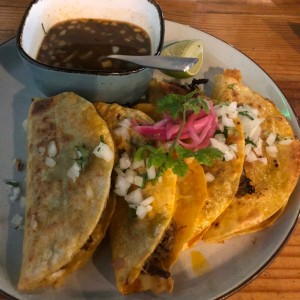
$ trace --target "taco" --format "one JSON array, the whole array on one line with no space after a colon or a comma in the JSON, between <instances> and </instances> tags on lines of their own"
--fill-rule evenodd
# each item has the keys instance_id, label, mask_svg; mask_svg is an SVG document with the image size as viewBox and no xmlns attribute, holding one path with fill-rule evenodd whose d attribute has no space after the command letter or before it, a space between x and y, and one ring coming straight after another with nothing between
<instances>
[{"instance_id":1,"label":"taco","mask_svg":"<svg viewBox=\"0 0 300 300\"><path fill-rule=\"evenodd\" d=\"M294 135L292 129L284 115L275 107L274 103L244 85L241 81L241 73L237 70L227 70L222 74L218 75L215 80L214 97L220 101L235 102L242 107L244 116L241 116L245 133L246 151L246 156L243 168L243 179L240 184L239 191L227 210L216 220L204 237L204 241L218 242L230 237L263 229L273 223L281 214L299 178L300 166L300 142ZM250 122L259 120L253 128Z\"/></svg>"},{"instance_id":2,"label":"taco","mask_svg":"<svg viewBox=\"0 0 300 300\"><path fill-rule=\"evenodd\" d=\"M118 196L116 207L110 226L110 234L112 253L117 285L120 292L124 294L149 290L156 293L173 290L173 281L169 270L176 260L184 245L193 234L195 229L195 220L204 202L206 195L205 175L201 166L192 160L186 162L189 168L187 174L180 179L169 169L163 173L159 180L147 182L141 192L143 197L155 199L151 203L151 209L142 219L138 213L138 208L124 200L125 197ZM126 132L119 128L127 124L150 124L154 123L148 116L137 110L123 107L116 104L95 103L96 109L103 118L118 120L114 122L109 122L109 126L116 143L120 159L124 158L124 151L130 156L139 146L151 143L129 125ZM120 175L120 169L118 173L117 182L120 177L127 176L128 170L133 171L128 168L125 175ZM139 171L145 172L141 166Z\"/></svg>"},{"instance_id":3,"label":"taco","mask_svg":"<svg viewBox=\"0 0 300 300\"><path fill-rule=\"evenodd\" d=\"M204 172L212 175L214 179L211 181L207 182L207 197L199 215L197 221L197 229L194 234L193 238L189 240L188 245L191 246L201 239L205 233L210 227L211 225L227 208L231 204L238 189L241 175L243 170L244 154L245 150L243 129L242 127L239 118L235 117L232 121L234 123L233 128L226 133L226 138L222 133L222 138L227 146L234 145L235 149L232 159L228 160L224 159L215 161L212 166L203 166Z\"/></svg>"},{"instance_id":4,"label":"taco","mask_svg":"<svg viewBox=\"0 0 300 300\"><path fill-rule=\"evenodd\" d=\"M111 174L114 162L114 145L108 128L104 120L100 118L92 104L80 97L72 93L63 93L54 97L43 99L34 99L31 105L28 117L27 142L27 170L25 220L22 267L18 286L20 290L26 291L47 285L58 285L62 283L66 275L80 267L92 254L104 236L114 209L114 197L108 199L111 182ZM104 153L98 155L100 147Z\"/></svg>"}]
</instances>

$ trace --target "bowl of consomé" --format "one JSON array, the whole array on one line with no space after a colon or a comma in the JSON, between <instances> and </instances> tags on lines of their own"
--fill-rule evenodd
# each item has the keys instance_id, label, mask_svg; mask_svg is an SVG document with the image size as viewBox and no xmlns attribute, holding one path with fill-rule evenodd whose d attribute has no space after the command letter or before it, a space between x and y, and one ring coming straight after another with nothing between
<instances>
[{"instance_id":1,"label":"bowl of consom\u00e9","mask_svg":"<svg viewBox=\"0 0 300 300\"><path fill-rule=\"evenodd\" d=\"M162 12L158 4L151 0L113 0L109 1L87 0L34 0L26 10L20 25L17 37L17 48L26 67L38 88L47 96L52 96L64 91L72 91L92 101L101 100L108 102L131 103L137 100L145 92L154 70L120 60L107 58L111 54L140 55L159 55L163 45L164 35L164 21Z\"/></svg>"}]
</instances>

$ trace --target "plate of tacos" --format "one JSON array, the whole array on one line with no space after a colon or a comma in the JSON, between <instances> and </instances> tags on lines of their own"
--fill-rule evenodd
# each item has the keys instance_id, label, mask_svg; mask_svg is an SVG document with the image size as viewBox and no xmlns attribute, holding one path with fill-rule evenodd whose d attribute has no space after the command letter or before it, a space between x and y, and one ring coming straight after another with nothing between
<instances>
[{"instance_id":1,"label":"plate of tacos","mask_svg":"<svg viewBox=\"0 0 300 300\"><path fill-rule=\"evenodd\" d=\"M228 296L251 280L273 260L290 235L297 221L300 208L299 198L300 144L298 137L300 132L296 117L284 96L267 74L246 56L227 44L205 33L183 25L167 21L165 44L186 39L201 39L204 47L204 59L201 71L194 80L176 81L156 71L145 96L133 105L125 106L117 103L91 102L70 91L48 97L41 94L27 75L16 50L15 41L11 40L1 46L1 77L0 88L2 95L0 118L2 132L0 143L0 187L1 191L0 214L0 292L12 299L184 299L201 296L206 299L218 299Z\"/></svg>"}]
</instances>

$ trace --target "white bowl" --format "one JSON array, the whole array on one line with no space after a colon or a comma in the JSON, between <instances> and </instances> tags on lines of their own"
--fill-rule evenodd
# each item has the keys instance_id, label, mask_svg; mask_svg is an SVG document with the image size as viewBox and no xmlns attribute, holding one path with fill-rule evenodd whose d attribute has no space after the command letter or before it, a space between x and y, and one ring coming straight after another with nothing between
<instances>
[{"instance_id":1,"label":"white bowl","mask_svg":"<svg viewBox=\"0 0 300 300\"><path fill-rule=\"evenodd\" d=\"M56 23L70 19L83 18L105 19L121 21L132 23L141 27L149 34L151 41L151 55L159 55L163 45L164 35L164 22L163 15L160 8L156 2L152 0L35 0L30 5L26 11L20 26L17 38L17 48L27 69L30 71L37 86L46 96L52 96L64 91L72 91L82 96L91 101L101 100L108 102L118 102L123 104L136 101L145 91L152 76L153 70L149 68L139 67L129 71L117 72L85 71L68 69L49 66L41 63L36 60L36 56L44 36L44 32L43 27L49 29Z\"/></svg>"}]
</instances>

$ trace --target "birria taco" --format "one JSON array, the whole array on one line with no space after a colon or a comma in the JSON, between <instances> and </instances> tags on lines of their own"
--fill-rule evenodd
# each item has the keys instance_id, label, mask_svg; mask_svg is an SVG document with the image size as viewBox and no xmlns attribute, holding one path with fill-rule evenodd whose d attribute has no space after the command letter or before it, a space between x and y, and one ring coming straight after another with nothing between
<instances>
[{"instance_id":1,"label":"birria taco","mask_svg":"<svg viewBox=\"0 0 300 300\"><path fill-rule=\"evenodd\" d=\"M43 99L34 99L31 105L28 117L27 142L27 169L26 192L25 231L23 246L23 256L21 273L18 285L19 290L28 291L46 285L56 285L61 283L67 274L75 270L80 266L91 256L105 234L107 228L114 209L114 197L108 198L111 182L111 173L114 162L114 145L107 125L99 116L91 103L72 93L63 93L54 97Z\"/></svg>"},{"instance_id":2,"label":"birria taco","mask_svg":"<svg viewBox=\"0 0 300 300\"><path fill-rule=\"evenodd\" d=\"M217 242L230 237L263 229L272 224L281 214L299 178L300 166L300 142L294 135L292 129L284 115L280 112L270 100L264 98L241 83L241 73L237 70L227 70L222 74L218 75L215 80L214 97L220 101L233 103L237 103L240 108L239 113L243 125L245 136L245 160L239 189L234 200L221 216L213 223L210 229L204 236L204 241Z\"/></svg>"},{"instance_id":3,"label":"birria taco","mask_svg":"<svg viewBox=\"0 0 300 300\"><path fill-rule=\"evenodd\" d=\"M110 226L110 237L113 261L116 277L117 287L121 293L129 293L149 290L155 293L166 291L170 292L173 288L173 281L169 270L176 260L183 247L194 231L195 220L206 196L205 176L202 167L192 160L187 161L188 171L184 177L179 178L168 168L158 180L142 182L136 179L146 172L149 179L153 170L145 169L145 162L140 160L134 160L132 156L136 149L151 142L146 139L133 128L138 125L155 123L147 115L137 110L123 107L116 104L95 103L95 108L104 119L117 121L110 122L109 126L119 151L119 162L117 166L117 176L115 186L115 191L118 195L116 207Z\"/></svg>"}]
</instances>

